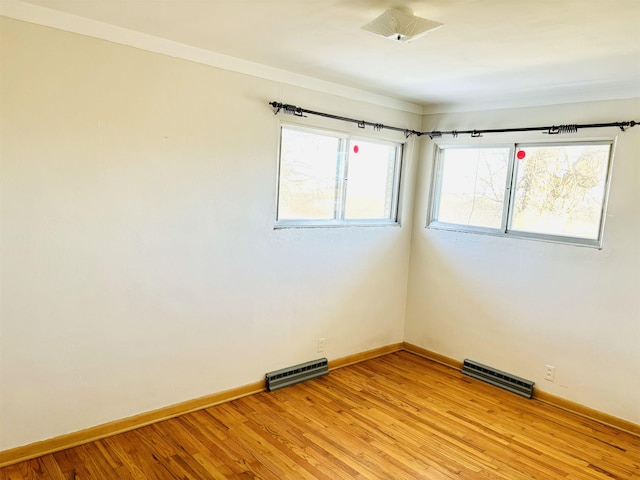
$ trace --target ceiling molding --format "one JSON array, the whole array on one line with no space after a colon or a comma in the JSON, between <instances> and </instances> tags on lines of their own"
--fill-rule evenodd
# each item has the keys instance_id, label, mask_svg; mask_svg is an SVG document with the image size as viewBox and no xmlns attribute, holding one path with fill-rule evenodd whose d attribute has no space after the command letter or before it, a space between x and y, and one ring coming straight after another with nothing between
<instances>
[{"instance_id":1,"label":"ceiling molding","mask_svg":"<svg viewBox=\"0 0 640 480\"><path fill-rule=\"evenodd\" d=\"M423 114L423 106L363 90L334 83L256 63L139 32L32 4L25 3L18 0L1 0L0 5L0 15L23 21L109 41L115 43L194 62L226 70L303 88L416 114Z\"/></svg>"},{"instance_id":2,"label":"ceiling molding","mask_svg":"<svg viewBox=\"0 0 640 480\"><path fill-rule=\"evenodd\" d=\"M538 92L538 95L530 93L526 96L514 96L478 102L467 102L444 104L431 104L423 106L423 115L471 112L536 107L551 106L621 100L628 100L640 98L640 83L632 79L627 81L611 84L603 83L591 86L588 90L571 87L558 88L550 92Z\"/></svg>"}]
</instances>

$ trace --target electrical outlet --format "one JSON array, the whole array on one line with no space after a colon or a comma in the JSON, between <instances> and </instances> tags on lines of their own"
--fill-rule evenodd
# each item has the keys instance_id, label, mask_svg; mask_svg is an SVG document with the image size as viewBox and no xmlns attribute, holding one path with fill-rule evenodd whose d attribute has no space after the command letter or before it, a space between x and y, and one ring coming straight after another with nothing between
<instances>
[{"instance_id":1,"label":"electrical outlet","mask_svg":"<svg viewBox=\"0 0 640 480\"><path fill-rule=\"evenodd\" d=\"M545 372L544 379L551 382L554 382L555 374L555 367L550 365L545 365Z\"/></svg>"},{"instance_id":2,"label":"electrical outlet","mask_svg":"<svg viewBox=\"0 0 640 480\"><path fill-rule=\"evenodd\" d=\"M317 352L319 353L324 352L325 346L325 338L319 338L317 344Z\"/></svg>"}]
</instances>

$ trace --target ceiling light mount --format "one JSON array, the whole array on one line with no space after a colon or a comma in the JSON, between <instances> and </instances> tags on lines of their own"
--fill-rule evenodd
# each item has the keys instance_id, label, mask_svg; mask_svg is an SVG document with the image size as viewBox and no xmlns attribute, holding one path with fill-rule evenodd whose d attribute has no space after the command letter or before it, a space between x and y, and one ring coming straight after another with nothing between
<instances>
[{"instance_id":1,"label":"ceiling light mount","mask_svg":"<svg viewBox=\"0 0 640 480\"><path fill-rule=\"evenodd\" d=\"M361 29L386 38L399 42L408 43L416 40L431 31L443 26L443 24L432 20L422 18L415 16L411 10L403 7L395 7L388 10L368 24L364 25Z\"/></svg>"}]
</instances>

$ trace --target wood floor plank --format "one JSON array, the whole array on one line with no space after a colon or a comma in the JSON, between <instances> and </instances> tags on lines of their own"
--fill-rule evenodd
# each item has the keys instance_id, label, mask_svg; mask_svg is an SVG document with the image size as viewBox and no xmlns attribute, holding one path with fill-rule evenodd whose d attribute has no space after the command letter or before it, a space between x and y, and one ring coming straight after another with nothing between
<instances>
[{"instance_id":1,"label":"wood floor plank","mask_svg":"<svg viewBox=\"0 0 640 480\"><path fill-rule=\"evenodd\" d=\"M0 469L0 480L50 480L54 477L50 475L45 463L42 459L38 458L39 459L34 459L11 466L4 469Z\"/></svg>"},{"instance_id":2,"label":"wood floor plank","mask_svg":"<svg viewBox=\"0 0 640 480\"><path fill-rule=\"evenodd\" d=\"M0 469L0 480L38 479L42 480L129 479L169 480L184 479L318 479L322 480L383 479L607 480L640 480L640 438L538 401L525 399L461 374L455 370L403 350L332 371L329 375L281 390L256 394L132 431Z\"/></svg>"},{"instance_id":3,"label":"wood floor plank","mask_svg":"<svg viewBox=\"0 0 640 480\"><path fill-rule=\"evenodd\" d=\"M66 480L66 479L62 471L52 455L48 454L40 457L40 459L46 468L49 476L53 480ZM45 475L44 479L48 478Z\"/></svg>"}]
</instances>

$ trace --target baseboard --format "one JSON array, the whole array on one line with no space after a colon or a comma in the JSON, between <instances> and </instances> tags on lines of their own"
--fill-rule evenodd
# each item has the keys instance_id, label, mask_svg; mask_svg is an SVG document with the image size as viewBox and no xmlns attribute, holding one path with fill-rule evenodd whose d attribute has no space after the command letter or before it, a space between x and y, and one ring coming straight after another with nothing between
<instances>
[{"instance_id":1,"label":"baseboard","mask_svg":"<svg viewBox=\"0 0 640 480\"><path fill-rule=\"evenodd\" d=\"M413 353L443 365L456 369L460 370L463 366L463 362L454 359L431 351L407 342L403 342L402 347L403 350Z\"/></svg>"},{"instance_id":2,"label":"baseboard","mask_svg":"<svg viewBox=\"0 0 640 480\"><path fill-rule=\"evenodd\" d=\"M396 343L351 355L337 359L329 361L329 369L331 370L362 362L363 361L371 359L391 353L403 350L404 343Z\"/></svg>"},{"instance_id":3,"label":"baseboard","mask_svg":"<svg viewBox=\"0 0 640 480\"><path fill-rule=\"evenodd\" d=\"M79 431L7 450L0 451L0 468L31 459L98 440L192 412L210 407L239 398L261 392L266 390L265 380L165 407L141 414L92 427ZM346 366L397 351L402 350L404 344L398 343L335 359L329 362L329 370Z\"/></svg>"},{"instance_id":4,"label":"baseboard","mask_svg":"<svg viewBox=\"0 0 640 480\"><path fill-rule=\"evenodd\" d=\"M599 411L543 391L534 390L534 399L539 401L582 416L613 427L640 437L640 425Z\"/></svg>"},{"instance_id":5,"label":"baseboard","mask_svg":"<svg viewBox=\"0 0 640 480\"><path fill-rule=\"evenodd\" d=\"M640 425L634 423L596 410L537 389L534 389L534 395L533 400L539 401L581 416L619 429L640 437ZM463 362L451 358L431 351L406 342L401 345L403 350L416 354L443 365L459 370L462 368Z\"/></svg>"},{"instance_id":6,"label":"baseboard","mask_svg":"<svg viewBox=\"0 0 640 480\"><path fill-rule=\"evenodd\" d=\"M84 444L155 423L188 413L206 408L238 398L260 392L265 390L265 382L261 381L233 389L190 400L133 416L99 425L68 434L22 446L0 452L0 468L16 463Z\"/></svg>"}]
</instances>

